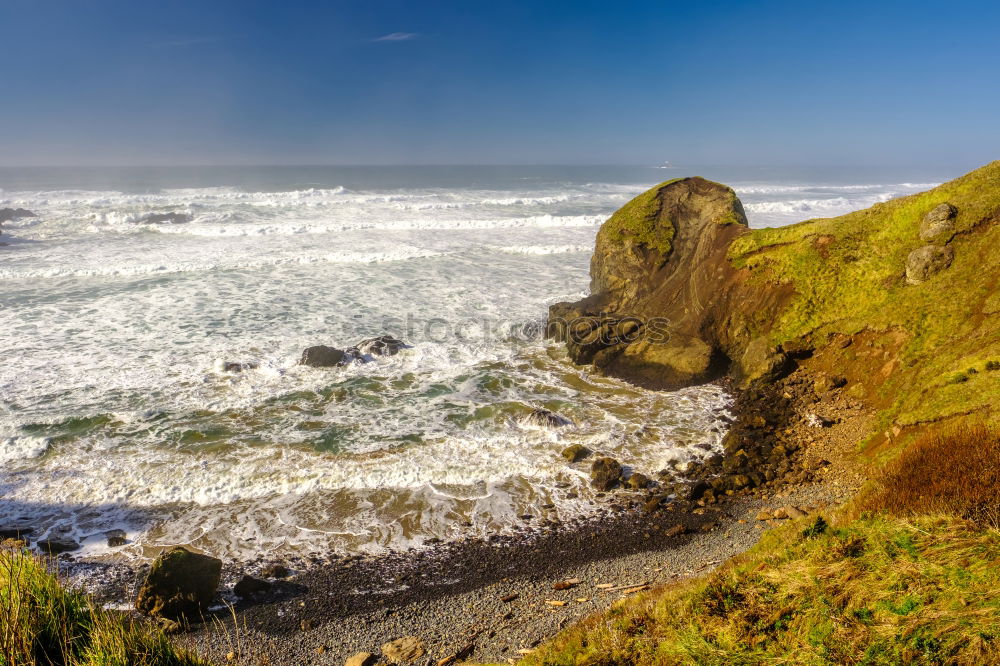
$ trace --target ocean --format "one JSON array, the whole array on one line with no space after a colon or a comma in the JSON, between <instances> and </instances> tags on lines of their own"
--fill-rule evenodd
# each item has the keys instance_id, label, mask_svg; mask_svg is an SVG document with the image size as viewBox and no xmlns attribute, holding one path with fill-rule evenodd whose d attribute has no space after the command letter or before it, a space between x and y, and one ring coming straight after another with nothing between
<instances>
[{"instance_id":1,"label":"ocean","mask_svg":"<svg viewBox=\"0 0 1000 666\"><path fill-rule=\"evenodd\" d=\"M38 215L3 224L0 251L0 525L29 524L36 538L59 535L82 543L81 555L139 560L167 545L187 544L227 559L416 548L430 540L511 532L532 524L590 516L602 505L588 485L587 463L568 464L559 452L577 442L652 477L719 451L731 398L716 384L663 393L644 390L570 365L562 348L536 335L550 302L580 298L588 292L588 265L598 225L626 201L659 181L699 174L734 186L754 227L778 226L813 217L829 217L928 188L957 174L926 168L889 169L702 167L178 167L174 168L0 168L0 207L25 207ZM303 349L319 343L343 348L387 332L410 344L401 354L343 368L321 369L296 365ZM554 431L527 425L523 419L535 407L556 410L574 423ZM104 532L125 529L128 544L109 549ZM223 372L226 361L254 365L243 372Z\"/></svg>"}]
</instances>

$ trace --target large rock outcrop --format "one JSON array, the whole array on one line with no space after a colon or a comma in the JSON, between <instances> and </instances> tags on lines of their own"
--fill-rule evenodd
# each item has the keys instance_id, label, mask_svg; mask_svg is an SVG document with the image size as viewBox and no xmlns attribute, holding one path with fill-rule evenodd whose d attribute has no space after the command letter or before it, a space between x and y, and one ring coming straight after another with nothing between
<instances>
[{"instance_id":1,"label":"large rock outcrop","mask_svg":"<svg viewBox=\"0 0 1000 666\"><path fill-rule=\"evenodd\" d=\"M994 162L938 187L833 218L815 219L777 228L748 229L740 203L730 188L695 177L660 184L626 204L600 228L591 267L591 296L574 303L557 303L550 308L549 335L565 341L571 360L640 384L668 388L703 382L727 372L744 386L778 377L817 358L817 370L845 377L852 395L881 411L879 419L905 427L962 414L995 412L1000 392L990 368L1000 366L1000 162Z\"/></svg>"},{"instance_id":2,"label":"large rock outcrop","mask_svg":"<svg viewBox=\"0 0 1000 666\"><path fill-rule=\"evenodd\" d=\"M760 376L785 362L779 351L764 347L745 359L744 355L752 340L752 320L778 308L785 294L780 290L754 294L755 310L731 307L735 298L747 298L739 273L726 258L732 240L748 232L745 210L731 188L697 177L669 181L637 197L616 213L600 228L591 265L591 296L574 303L557 303L550 308L549 334L566 342L571 358L578 363L592 363L606 373L654 388L671 388L715 379L733 367L740 376Z\"/></svg>"}]
</instances>

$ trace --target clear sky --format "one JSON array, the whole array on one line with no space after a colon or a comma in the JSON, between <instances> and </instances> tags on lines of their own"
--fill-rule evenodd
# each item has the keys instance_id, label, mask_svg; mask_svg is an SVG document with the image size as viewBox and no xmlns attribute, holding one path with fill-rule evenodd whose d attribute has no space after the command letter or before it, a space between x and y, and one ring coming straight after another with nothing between
<instances>
[{"instance_id":1,"label":"clear sky","mask_svg":"<svg viewBox=\"0 0 1000 666\"><path fill-rule=\"evenodd\" d=\"M1000 2L861 2L543 1L350 1L0 0L0 164L428 164L437 163L656 164L665 160L690 164L942 164L971 167L1000 157Z\"/></svg>"}]
</instances>

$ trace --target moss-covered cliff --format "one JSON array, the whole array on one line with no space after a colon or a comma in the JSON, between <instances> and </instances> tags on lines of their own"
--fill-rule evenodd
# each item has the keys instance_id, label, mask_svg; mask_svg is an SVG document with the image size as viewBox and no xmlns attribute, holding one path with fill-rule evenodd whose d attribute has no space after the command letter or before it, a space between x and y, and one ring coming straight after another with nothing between
<instances>
[{"instance_id":1,"label":"moss-covered cliff","mask_svg":"<svg viewBox=\"0 0 1000 666\"><path fill-rule=\"evenodd\" d=\"M798 359L834 344L858 396L881 408L885 424L910 425L974 411L990 413L1000 400L1000 372L989 371L1000 359L1000 162L995 162L937 188L836 218L812 220L776 229L748 230L740 203L729 188L694 177L664 183L637 197L609 220L599 232L592 267L592 296L577 303L556 304L550 312L552 320L588 322L593 330L632 315L643 323L654 317L668 321L669 339L651 343L640 334L632 341L605 335L604 346L591 344L587 355L567 327L554 328L581 361L594 362L607 373L650 385L671 386L710 380L726 369L745 383L784 372ZM864 330L873 339L863 357L846 342Z\"/></svg>"},{"instance_id":2,"label":"moss-covered cliff","mask_svg":"<svg viewBox=\"0 0 1000 666\"><path fill-rule=\"evenodd\" d=\"M539 664L670 663L997 663L1000 659L1000 608L991 592L1000 516L996 470L1000 457L1000 161L936 188L836 218L811 220L783 228L752 230L735 223L723 233L707 223L717 212L688 208L683 216L663 214L666 200L691 201L692 178L663 184L638 198L628 217L647 211L645 221L630 224L654 238L656 224L670 224L670 250L651 262L649 245L623 252L633 238L610 223L600 230L592 268L594 293L583 301L552 306L553 335L565 340L574 360L590 360L605 372L648 384L675 385L709 380L723 368L747 388L739 398L765 415L742 414L726 439L726 461L706 475L715 491L746 493L750 484L760 485L761 468L786 449L784 413L795 414L791 391L809 377L805 405L833 387L851 400L863 402L876 417L857 420L846 461L869 475L858 496L820 519L813 515L770 532L759 545L711 574L621 602L560 635L526 661ZM646 352L639 337L623 338L620 324L630 316L641 322L667 317L675 334L656 352ZM683 374L677 363L689 355L714 357L716 362ZM719 198L729 189L702 181ZM631 351L645 363L620 363Z\"/></svg>"}]
</instances>

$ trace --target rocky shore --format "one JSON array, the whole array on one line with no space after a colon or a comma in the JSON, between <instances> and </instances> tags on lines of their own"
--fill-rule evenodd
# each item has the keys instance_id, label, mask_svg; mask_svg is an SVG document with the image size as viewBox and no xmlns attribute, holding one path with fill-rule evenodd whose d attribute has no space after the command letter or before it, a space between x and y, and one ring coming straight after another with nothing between
<instances>
[{"instance_id":1,"label":"rocky shore","mask_svg":"<svg viewBox=\"0 0 1000 666\"><path fill-rule=\"evenodd\" d=\"M684 479L666 473L657 480L625 472L629 461L596 456L589 462L603 508L591 519L563 522L541 516L516 535L438 544L429 549L371 557L335 557L304 563L287 562L248 571L222 568L223 599L236 605L215 607L199 622L186 621L176 640L220 662L260 663L371 664L383 661L444 665L464 661L516 660L570 622L661 584L706 571L751 546L764 528L784 520L812 520L853 497L867 476L858 445L883 446L905 438L929 408L933 419L980 409L991 394L974 391L972 385L1000 365L996 360L966 360L978 342L958 337L948 348L937 345L933 319L920 314L928 308L986 312L991 296L961 291L947 301L934 297L951 280L966 281L975 264L964 261L1000 217L992 204L969 194L978 180L995 181L995 164L933 191L830 221L815 221L784 230L749 231L741 204L729 188L697 177L666 182L627 204L600 229L591 269L593 294L578 302L552 305L547 333L565 344L571 361L643 385L663 389L722 380L736 396L735 415L721 453L684 471ZM863 268L859 238L887 232L882 206L892 206L898 246ZM380 350L307 349L302 364L330 368ZM842 276L857 270L857 280L879 280L860 297L843 287ZM561 427L560 415L540 410L529 417L545 427ZM568 448L563 454L570 463L586 459L588 451ZM922 389L895 394L885 388L918 382ZM951 370L968 366L959 379ZM974 308L960 299L978 299Z\"/></svg>"},{"instance_id":2,"label":"rocky shore","mask_svg":"<svg viewBox=\"0 0 1000 666\"><path fill-rule=\"evenodd\" d=\"M729 441L742 444L704 467L690 470L690 479L675 486L653 483L639 490L621 482L602 496L604 507L593 518L564 523L535 521L517 535L439 544L428 549L377 556L330 557L315 561L264 562L250 567L222 566L220 594L199 621L163 625L176 633L175 640L220 663L271 664L297 663L340 664L360 652L384 656L390 642L415 636L423 654L412 663L439 663L452 657L488 663L518 658L565 626L622 599L687 576L701 574L752 546L764 529L790 518L818 514L852 496L863 478L857 473L854 446L858 434L870 426L871 413L848 396L849 388L804 365L767 389L768 394L740 391ZM138 593L148 571L81 563L66 569L93 584L103 576L103 599L114 604L129 603ZM775 479L762 477L758 488L722 489L712 484L750 449L754 460L782 445L790 454L774 458ZM822 414L820 424L810 417Z\"/></svg>"}]
</instances>

